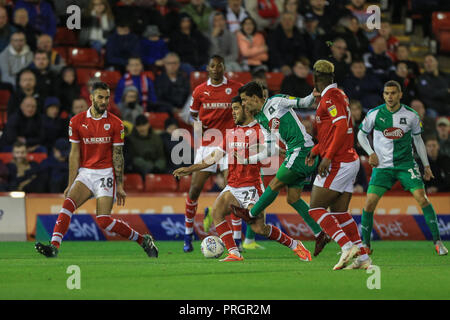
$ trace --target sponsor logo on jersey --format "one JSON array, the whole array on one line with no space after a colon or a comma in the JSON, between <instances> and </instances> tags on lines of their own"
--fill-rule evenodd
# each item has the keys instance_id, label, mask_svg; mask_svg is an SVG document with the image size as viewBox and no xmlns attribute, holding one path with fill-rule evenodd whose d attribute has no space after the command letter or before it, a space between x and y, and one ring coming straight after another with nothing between
<instances>
[{"instance_id":1,"label":"sponsor logo on jersey","mask_svg":"<svg viewBox=\"0 0 450 320\"><path fill-rule=\"evenodd\" d=\"M231 103L203 103L202 105L204 109L222 109L231 108Z\"/></svg>"},{"instance_id":2,"label":"sponsor logo on jersey","mask_svg":"<svg viewBox=\"0 0 450 320\"><path fill-rule=\"evenodd\" d=\"M228 144L230 149L240 149L245 148L246 150L249 146L249 143L247 142L231 142Z\"/></svg>"},{"instance_id":3,"label":"sponsor logo on jersey","mask_svg":"<svg viewBox=\"0 0 450 320\"><path fill-rule=\"evenodd\" d=\"M386 138L396 140L394 139L399 139L403 137L404 135L404 131L400 128L392 127L384 130L383 129L383 134Z\"/></svg>"},{"instance_id":4,"label":"sponsor logo on jersey","mask_svg":"<svg viewBox=\"0 0 450 320\"><path fill-rule=\"evenodd\" d=\"M337 110L335 105L331 105L333 106L328 107L328 111L329 113L332 117L336 117L337 115Z\"/></svg>"},{"instance_id":5,"label":"sponsor logo on jersey","mask_svg":"<svg viewBox=\"0 0 450 320\"><path fill-rule=\"evenodd\" d=\"M88 129L88 125L84 124L80 125L86 129Z\"/></svg>"},{"instance_id":6,"label":"sponsor logo on jersey","mask_svg":"<svg viewBox=\"0 0 450 320\"><path fill-rule=\"evenodd\" d=\"M104 128L105 130L109 130L111 126L110 124L104 124Z\"/></svg>"},{"instance_id":7,"label":"sponsor logo on jersey","mask_svg":"<svg viewBox=\"0 0 450 320\"><path fill-rule=\"evenodd\" d=\"M111 137L92 137L88 138L83 138L83 142L86 144L101 144L110 143L111 141Z\"/></svg>"},{"instance_id":8,"label":"sponsor logo on jersey","mask_svg":"<svg viewBox=\"0 0 450 320\"><path fill-rule=\"evenodd\" d=\"M272 118L269 123L269 126L271 130L277 130L279 129L280 121L278 118Z\"/></svg>"},{"instance_id":9,"label":"sponsor logo on jersey","mask_svg":"<svg viewBox=\"0 0 450 320\"><path fill-rule=\"evenodd\" d=\"M210 93L206 91L204 91L204 94L210 96Z\"/></svg>"}]
</instances>

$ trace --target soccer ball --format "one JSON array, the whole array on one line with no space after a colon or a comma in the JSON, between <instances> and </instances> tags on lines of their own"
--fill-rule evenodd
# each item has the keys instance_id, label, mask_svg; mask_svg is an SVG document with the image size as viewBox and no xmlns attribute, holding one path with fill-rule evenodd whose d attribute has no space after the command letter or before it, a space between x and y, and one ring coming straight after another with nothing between
<instances>
[{"instance_id":1,"label":"soccer ball","mask_svg":"<svg viewBox=\"0 0 450 320\"><path fill-rule=\"evenodd\" d=\"M223 253L225 249L225 245L224 244L220 238L216 236L209 236L205 238L204 238L201 244L201 251L206 258L219 258Z\"/></svg>"}]
</instances>

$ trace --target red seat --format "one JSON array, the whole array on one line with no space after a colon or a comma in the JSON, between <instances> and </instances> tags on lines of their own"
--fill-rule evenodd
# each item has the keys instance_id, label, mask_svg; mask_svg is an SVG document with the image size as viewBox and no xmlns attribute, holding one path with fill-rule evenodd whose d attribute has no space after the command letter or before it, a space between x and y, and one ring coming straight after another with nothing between
<instances>
[{"instance_id":1,"label":"red seat","mask_svg":"<svg viewBox=\"0 0 450 320\"><path fill-rule=\"evenodd\" d=\"M443 53L449 53L450 51L450 31L441 31L439 34L438 38L439 42L439 51Z\"/></svg>"},{"instance_id":2,"label":"red seat","mask_svg":"<svg viewBox=\"0 0 450 320\"><path fill-rule=\"evenodd\" d=\"M80 86L86 85L90 78L94 77L96 72L98 72L98 69L96 68L76 68L76 71L77 81Z\"/></svg>"},{"instance_id":3,"label":"red seat","mask_svg":"<svg viewBox=\"0 0 450 320\"><path fill-rule=\"evenodd\" d=\"M57 46L65 45L66 46L77 46L78 44L78 36L76 32L72 30L70 30L65 27L57 27L57 30L54 39L54 45Z\"/></svg>"},{"instance_id":4,"label":"red seat","mask_svg":"<svg viewBox=\"0 0 450 320\"><path fill-rule=\"evenodd\" d=\"M179 192L188 192L191 184L192 179L192 175L188 175L190 176L185 176L180 178L179 180L178 189Z\"/></svg>"},{"instance_id":5,"label":"red seat","mask_svg":"<svg viewBox=\"0 0 450 320\"><path fill-rule=\"evenodd\" d=\"M68 60L68 52L67 47L54 47L53 50L57 52L64 60L65 61L67 62Z\"/></svg>"},{"instance_id":6,"label":"red seat","mask_svg":"<svg viewBox=\"0 0 450 320\"><path fill-rule=\"evenodd\" d=\"M151 127L157 130L164 130L165 128L164 124L165 124L166 119L169 118L169 114L165 112L150 112L145 114L149 115L148 116L148 117Z\"/></svg>"},{"instance_id":7,"label":"red seat","mask_svg":"<svg viewBox=\"0 0 450 320\"><path fill-rule=\"evenodd\" d=\"M103 66L102 60L98 53L95 49L91 48L70 47L68 51L68 63L76 67L91 67L102 68Z\"/></svg>"},{"instance_id":8,"label":"red seat","mask_svg":"<svg viewBox=\"0 0 450 320\"><path fill-rule=\"evenodd\" d=\"M144 189L144 183L142 178L140 174L125 174L124 177L124 188L126 192L142 192Z\"/></svg>"},{"instance_id":9,"label":"red seat","mask_svg":"<svg viewBox=\"0 0 450 320\"><path fill-rule=\"evenodd\" d=\"M177 182L174 177L170 174L147 174L145 177L145 192L176 192L178 187Z\"/></svg>"},{"instance_id":10,"label":"red seat","mask_svg":"<svg viewBox=\"0 0 450 320\"><path fill-rule=\"evenodd\" d=\"M226 72L225 77L229 78L228 79L236 81L241 83L244 84L251 81L252 79L251 73L249 72Z\"/></svg>"},{"instance_id":11,"label":"red seat","mask_svg":"<svg viewBox=\"0 0 450 320\"><path fill-rule=\"evenodd\" d=\"M5 89L1 90L0 91L0 106L7 106L11 93L9 90L3 90Z\"/></svg>"},{"instance_id":12,"label":"red seat","mask_svg":"<svg viewBox=\"0 0 450 320\"><path fill-rule=\"evenodd\" d=\"M196 72L191 72L190 76L190 80L191 90L192 91L199 85L204 82L208 80L208 73L203 71L204 72L198 71L194 71Z\"/></svg>"},{"instance_id":13,"label":"red seat","mask_svg":"<svg viewBox=\"0 0 450 320\"><path fill-rule=\"evenodd\" d=\"M266 75L268 89L276 94L280 92L282 82L284 78L284 74L280 72L267 72Z\"/></svg>"},{"instance_id":14,"label":"red seat","mask_svg":"<svg viewBox=\"0 0 450 320\"><path fill-rule=\"evenodd\" d=\"M122 76L119 71L109 70L100 70L97 68L77 68L77 74L78 84L83 85L87 84L90 78L95 77L99 77L101 81L106 82L112 91L117 87L117 85ZM112 94L111 92L111 96L113 96Z\"/></svg>"},{"instance_id":15,"label":"red seat","mask_svg":"<svg viewBox=\"0 0 450 320\"><path fill-rule=\"evenodd\" d=\"M432 29L434 34L438 37L439 33L443 31L450 31L450 12L433 12L432 17Z\"/></svg>"}]
</instances>

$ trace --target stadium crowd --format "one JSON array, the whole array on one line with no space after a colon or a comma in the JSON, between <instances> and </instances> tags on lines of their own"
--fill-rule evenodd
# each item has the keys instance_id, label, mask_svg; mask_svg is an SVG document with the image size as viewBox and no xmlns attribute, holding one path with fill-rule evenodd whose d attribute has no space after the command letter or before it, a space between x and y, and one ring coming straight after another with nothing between
<instances>
[{"instance_id":1,"label":"stadium crowd","mask_svg":"<svg viewBox=\"0 0 450 320\"><path fill-rule=\"evenodd\" d=\"M349 96L355 135L368 110L383 103L383 84L392 78L403 86L403 102L417 111L423 122L423 136L435 179L425 183L429 193L450 191L450 112L450 75L441 71L436 55L427 54L422 66L410 58L410 47L401 43L392 33L391 22L401 22L405 1L389 1L393 7L391 19L383 19L379 30L370 30L365 26L368 17L366 0L109 0L16 0L0 0L0 95L9 94L8 102L1 111L4 120L0 142L0 153L13 155L0 160L0 191L63 192L67 184L69 144L67 137L67 128L71 117L87 109L90 105L89 88L99 77L91 77L86 84L80 85L77 76L78 65L70 65L55 48L54 41L58 28L66 25L68 5L77 4L82 8L81 29L77 31L78 48L94 48L104 60L104 69L120 71L121 76L111 94L109 111L119 116L127 128L125 148L126 173L170 173L178 167L171 160L171 151L178 142L170 140L172 132L180 126L186 126L191 90L190 76L194 71L205 71L210 56L216 54L224 57L227 71L252 73L253 78L264 79L266 72L278 72L284 76L279 93L303 97L313 90L311 66L318 59L326 58L335 64L336 82ZM446 1L432 0L428 1L410 0L422 11L424 36L432 37L429 20L436 9L450 9ZM169 113L163 130L152 129L147 113ZM303 112L298 114L310 134L314 136L314 112ZM363 168L357 180L356 192L366 192L368 178ZM28 154L43 154L44 161L30 161ZM355 147L360 156L365 154L355 139Z\"/></svg>"}]
</instances>

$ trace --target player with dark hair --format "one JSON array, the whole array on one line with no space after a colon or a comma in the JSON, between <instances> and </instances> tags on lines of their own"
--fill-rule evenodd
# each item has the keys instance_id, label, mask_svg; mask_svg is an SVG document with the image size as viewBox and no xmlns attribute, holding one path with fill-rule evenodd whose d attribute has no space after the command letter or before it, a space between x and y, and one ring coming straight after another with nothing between
<instances>
[{"instance_id":1,"label":"player with dark hair","mask_svg":"<svg viewBox=\"0 0 450 320\"><path fill-rule=\"evenodd\" d=\"M199 163L222 143L223 138L226 134L226 130L234 128L234 124L231 112L231 98L236 95L241 84L235 81L227 79L224 75L225 71L224 58L218 55L215 55L210 58L207 68L209 79L195 88L192 94L190 112L193 119L201 123L202 130L204 130L200 147L196 150L196 154L194 163ZM225 157L216 164L193 173L190 187L186 201L185 218L185 225L184 252L189 252L193 251L192 243L194 227L194 219L197 211L198 199L205 184L211 174L216 173L218 168L223 171L226 178L228 165ZM241 226L238 222L241 220L237 219L236 226L240 230ZM194 131L196 130L194 122Z\"/></svg>"},{"instance_id":2,"label":"player with dark hair","mask_svg":"<svg viewBox=\"0 0 450 320\"><path fill-rule=\"evenodd\" d=\"M360 254L353 264L347 268L352 269L366 269L371 265L371 261L362 244L357 225L348 211L348 207L352 196L354 184L360 165L359 157L353 147L354 143L353 128L348 98L342 90L338 89L334 79L334 65L326 60L319 60L314 64L313 71L315 87L321 95L320 103L316 111L317 137L318 143L309 153L306 159L306 164L313 165L319 154L322 159L318 167L318 173L314 181L311 197L309 213L322 228L341 248L341 257L332 270L343 269L355 255ZM330 208L330 212L326 209Z\"/></svg>"},{"instance_id":3,"label":"player with dark hair","mask_svg":"<svg viewBox=\"0 0 450 320\"><path fill-rule=\"evenodd\" d=\"M430 167L425 146L421 136L423 130L420 118L416 111L400 102L402 95L401 85L397 82L392 80L385 84L383 94L386 103L370 110L360 126L360 130L358 134L358 141L369 156L369 163L373 168L372 174L367 192L367 198L363 211L361 225L364 244L370 249L370 241L373 225L373 215L376 207L383 194L393 186L398 179L405 190L411 192L413 196L422 209L426 223L430 230L437 255L447 255L448 251L441 240L437 218L433 206L427 197L419 169L412 152L412 141L424 167L423 179L428 181L434 177ZM373 131L373 150L366 136Z\"/></svg>"},{"instance_id":4,"label":"player with dark hair","mask_svg":"<svg viewBox=\"0 0 450 320\"><path fill-rule=\"evenodd\" d=\"M308 213L309 206L301 197L301 193L305 184L309 183L309 179L316 167L305 165L305 159L314 144L311 137L295 113L294 108L309 108L315 104L315 92L304 98L299 98L282 95L276 95L267 99L263 88L257 81L252 81L241 87L239 91L243 104L265 130L274 134L286 145L286 156L283 163L259 200L251 210L232 206L235 215L244 219L247 223L251 223L253 219L263 212L276 198L283 187L288 186L287 202L298 212L314 233L316 240L314 255L316 257L330 240Z\"/></svg>"},{"instance_id":5,"label":"player with dark hair","mask_svg":"<svg viewBox=\"0 0 450 320\"><path fill-rule=\"evenodd\" d=\"M37 242L35 246L37 251L47 257L56 257L58 253L63 237L67 233L73 212L93 196L97 199L96 219L99 226L109 232L113 232L140 244L149 257L158 257L158 250L154 243L153 239L150 234L142 235L131 228L125 222L111 217L111 211L116 197L118 206L124 205L126 196L123 186L124 160L122 151L124 142L124 126L120 119L107 111L110 95L110 90L107 84L97 81L93 86L90 97L92 102L91 107L86 111L82 112L71 118L69 126L69 140L71 144L71 149L69 157L69 177L68 186L64 192L65 199L54 228L51 243L47 245Z\"/></svg>"},{"instance_id":6,"label":"player with dark hair","mask_svg":"<svg viewBox=\"0 0 450 320\"><path fill-rule=\"evenodd\" d=\"M176 169L173 174L177 177L188 175L213 165L227 154L229 168L228 183L216 200L211 211L217 233L225 244L229 253L227 257L220 261L242 261L243 259L233 238L231 229L224 217L230 213L230 205L246 208L252 207L262 194L263 187L260 175L261 164L258 160L271 154L271 147L270 138L265 137L259 124L248 111L242 105L239 97L232 99L232 114L236 127L232 130L228 130L222 145L217 147L200 163L188 167ZM255 232L278 242L290 248L304 261L310 261L312 256L299 240L294 240L275 226L265 224L264 214L261 214L250 226Z\"/></svg>"}]
</instances>

